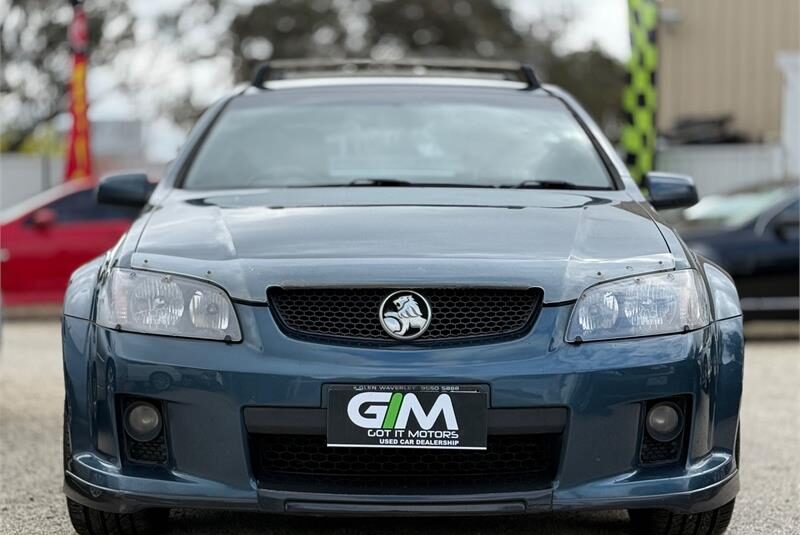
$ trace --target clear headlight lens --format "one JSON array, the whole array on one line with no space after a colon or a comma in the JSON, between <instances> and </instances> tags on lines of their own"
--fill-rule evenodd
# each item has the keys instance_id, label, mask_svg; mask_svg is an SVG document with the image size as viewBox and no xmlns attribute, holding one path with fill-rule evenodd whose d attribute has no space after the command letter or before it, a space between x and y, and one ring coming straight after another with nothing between
<instances>
[{"instance_id":1,"label":"clear headlight lens","mask_svg":"<svg viewBox=\"0 0 800 535\"><path fill-rule=\"evenodd\" d=\"M191 279L158 273L117 268L112 271L98 297L97 323L106 327L135 332L217 340L240 341L242 337L234 309L227 294L215 286Z\"/></svg>"},{"instance_id":2,"label":"clear headlight lens","mask_svg":"<svg viewBox=\"0 0 800 535\"><path fill-rule=\"evenodd\" d=\"M584 291L573 310L566 337L568 342L615 339L684 332L703 327L710 323L710 310L706 289L698 273L694 269L652 274L599 284Z\"/></svg>"}]
</instances>

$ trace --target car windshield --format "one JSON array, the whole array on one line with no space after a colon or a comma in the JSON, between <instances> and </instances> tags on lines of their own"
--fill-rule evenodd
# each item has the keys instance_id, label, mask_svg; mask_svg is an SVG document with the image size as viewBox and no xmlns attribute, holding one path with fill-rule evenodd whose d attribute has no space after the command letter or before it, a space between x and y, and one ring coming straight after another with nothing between
<instances>
[{"instance_id":1,"label":"car windshield","mask_svg":"<svg viewBox=\"0 0 800 535\"><path fill-rule=\"evenodd\" d=\"M744 224L754 219L760 214L786 197L786 189L771 189L767 190L743 192L726 195L713 195L703 198L699 203L685 211L683 215L684 226L699 227L718 227L733 228Z\"/></svg>"},{"instance_id":2,"label":"car windshield","mask_svg":"<svg viewBox=\"0 0 800 535\"><path fill-rule=\"evenodd\" d=\"M230 106L219 118L198 152L183 182L185 189L213 189L265 187L362 186L405 186L409 185L483 187L550 187L610 189L612 184L604 163L586 133L564 105L552 98L528 97L509 100L514 102L424 101L407 98L359 101L309 102L268 105Z\"/></svg>"}]
</instances>

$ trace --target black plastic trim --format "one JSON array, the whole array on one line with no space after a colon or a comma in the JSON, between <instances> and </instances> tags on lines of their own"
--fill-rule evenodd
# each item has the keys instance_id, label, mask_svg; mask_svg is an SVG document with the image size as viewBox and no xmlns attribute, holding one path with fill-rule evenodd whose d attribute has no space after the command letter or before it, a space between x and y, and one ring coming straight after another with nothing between
<instances>
[{"instance_id":1,"label":"black plastic trim","mask_svg":"<svg viewBox=\"0 0 800 535\"><path fill-rule=\"evenodd\" d=\"M245 407L244 412L245 427L249 433L260 434L322 435L326 433L327 410L322 408L287 408L265 407ZM561 407L546 407L542 408L534 408L488 409L488 434L493 435L505 435L562 433L566 427L568 416L568 409Z\"/></svg>"}]
</instances>

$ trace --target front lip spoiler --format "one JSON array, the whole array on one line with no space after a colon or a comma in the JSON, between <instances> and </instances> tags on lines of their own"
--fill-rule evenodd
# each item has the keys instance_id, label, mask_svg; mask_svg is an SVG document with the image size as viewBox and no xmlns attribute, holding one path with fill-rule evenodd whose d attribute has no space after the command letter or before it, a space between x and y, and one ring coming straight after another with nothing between
<instances>
[{"instance_id":1,"label":"front lip spoiler","mask_svg":"<svg viewBox=\"0 0 800 535\"><path fill-rule=\"evenodd\" d=\"M636 496L592 497L559 496L559 491L550 488L525 492L463 495L418 495L412 496L342 495L293 492L262 489L241 493L237 496L191 496L161 493L141 494L125 490L113 489L87 482L69 471L65 472L64 491L67 497L86 506L108 512L129 513L148 508L163 507L234 510L308 516L431 516L504 515L538 513L566 510L605 510L627 508L663 508L682 513L694 513L712 510L734 499L739 489L739 471L735 470L726 477L705 487L684 492Z\"/></svg>"},{"instance_id":2,"label":"front lip spoiler","mask_svg":"<svg viewBox=\"0 0 800 535\"><path fill-rule=\"evenodd\" d=\"M144 494L126 490L114 489L89 482L69 471L65 471L63 490L66 497L88 507L107 512L118 513L131 513L149 508L165 508L163 507L252 511L259 510L257 498L250 492L245 496L219 496L207 497L199 495L158 494L154 493Z\"/></svg>"}]
</instances>

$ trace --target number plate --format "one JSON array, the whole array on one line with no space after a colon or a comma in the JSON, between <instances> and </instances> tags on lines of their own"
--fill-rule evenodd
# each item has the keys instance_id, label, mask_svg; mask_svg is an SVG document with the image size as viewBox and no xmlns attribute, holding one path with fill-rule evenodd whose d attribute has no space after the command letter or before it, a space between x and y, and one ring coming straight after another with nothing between
<instances>
[{"instance_id":1,"label":"number plate","mask_svg":"<svg viewBox=\"0 0 800 535\"><path fill-rule=\"evenodd\" d=\"M328 447L365 447L485 450L487 431L487 393L473 386L433 385L335 385L328 388L327 433Z\"/></svg>"}]
</instances>

